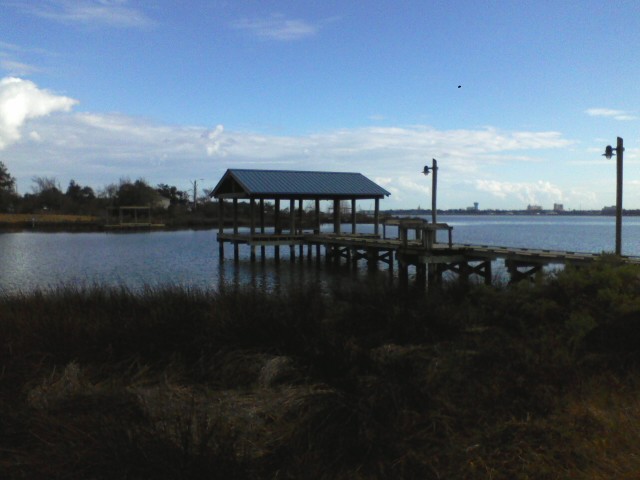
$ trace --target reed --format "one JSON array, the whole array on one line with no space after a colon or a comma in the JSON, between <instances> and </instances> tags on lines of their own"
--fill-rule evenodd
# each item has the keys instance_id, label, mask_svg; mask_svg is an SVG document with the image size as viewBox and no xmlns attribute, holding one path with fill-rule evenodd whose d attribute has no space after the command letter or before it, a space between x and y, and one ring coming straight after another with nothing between
<instances>
[{"instance_id":1,"label":"reed","mask_svg":"<svg viewBox=\"0 0 640 480\"><path fill-rule=\"evenodd\" d=\"M55 290L1 296L0 300L0 478L312 478L316 479L451 478L632 478L640 469L635 451L640 422L637 405L639 348L627 339L640 320L640 270L606 260L580 270L568 269L537 282L498 288L451 284L429 294L375 285L323 293L305 287L278 294L226 287L218 291L178 287L149 288L135 292L122 288L63 286Z\"/></svg>"}]
</instances>

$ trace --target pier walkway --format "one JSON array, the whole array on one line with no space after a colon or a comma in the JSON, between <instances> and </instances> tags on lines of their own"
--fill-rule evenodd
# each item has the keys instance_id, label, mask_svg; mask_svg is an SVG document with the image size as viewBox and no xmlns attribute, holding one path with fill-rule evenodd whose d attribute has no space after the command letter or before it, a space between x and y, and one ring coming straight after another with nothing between
<instances>
[{"instance_id":1,"label":"pier walkway","mask_svg":"<svg viewBox=\"0 0 640 480\"><path fill-rule=\"evenodd\" d=\"M583 265L592 262L602 255L594 253L483 245L457 244L452 242L451 227L445 224L426 224L420 225L408 223L400 227L400 238L384 238L375 234L348 234L301 232L292 234L248 233L219 233L217 238L221 249L220 260L224 260L224 242L234 245L234 258L238 260L238 245L250 246L250 260L256 261L256 248L261 246L261 259L265 259L264 246L275 246L275 259L279 262L279 247L288 246L290 250L289 261L305 258L314 258L319 262L323 251L326 262L344 262L355 266L363 259L372 270L378 268L379 263L386 264L391 273L397 267L400 279L407 278L409 266L414 266L417 280L440 281L444 272L453 272L465 280L475 275L487 284L492 282L492 262L503 260L511 282L531 278L547 265ZM435 232L444 229L449 233L448 242L437 243ZM640 264L640 257L622 257L624 262ZM407 230L415 230L415 238L410 239Z\"/></svg>"}]
</instances>

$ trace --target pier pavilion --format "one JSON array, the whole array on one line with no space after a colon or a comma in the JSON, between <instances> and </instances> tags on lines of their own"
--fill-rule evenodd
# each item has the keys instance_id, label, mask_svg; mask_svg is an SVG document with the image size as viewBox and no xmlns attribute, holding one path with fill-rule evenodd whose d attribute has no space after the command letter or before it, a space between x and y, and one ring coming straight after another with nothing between
<instances>
[{"instance_id":1,"label":"pier pavilion","mask_svg":"<svg viewBox=\"0 0 640 480\"><path fill-rule=\"evenodd\" d=\"M379 201L390 193L360 173L303 171L228 169L210 195L219 200L219 227L218 238L221 260L224 256L224 242L232 243L234 248L234 259L238 259L238 249L240 244L248 244L251 249L251 261L256 259L256 247L260 246L263 259L266 246L274 246L276 262L279 258L279 246L290 246L291 258L295 258L295 247L299 246L301 256L305 242L304 234L320 234L321 218L320 201L330 201L332 205L333 233L337 235L341 233L342 215L341 202L350 201L350 211L351 233L356 234L356 201L361 200L374 200L374 235L379 235ZM249 234L239 232L238 200L249 200ZM224 233L224 214L227 201L231 201L233 210L233 233ZM313 225L303 225L303 201L314 201ZM265 201L273 201L273 231L267 234L265 223ZM284 218L281 208L284 202L288 202L288 218Z\"/></svg>"}]
</instances>

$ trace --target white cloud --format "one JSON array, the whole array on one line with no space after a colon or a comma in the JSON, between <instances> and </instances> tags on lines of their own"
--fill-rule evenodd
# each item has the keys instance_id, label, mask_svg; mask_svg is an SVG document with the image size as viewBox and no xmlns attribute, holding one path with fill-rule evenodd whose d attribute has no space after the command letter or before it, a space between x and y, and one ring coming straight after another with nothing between
<instances>
[{"instance_id":1,"label":"white cloud","mask_svg":"<svg viewBox=\"0 0 640 480\"><path fill-rule=\"evenodd\" d=\"M261 38L283 41L288 41L297 40L316 35L319 30L319 26L310 23L304 20L298 19L289 19L280 14L276 14L267 18L257 19L243 18L231 24L234 28L247 31Z\"/></svg>"},{"instance_id":2,"label":"white cloud","mask_svg":"<svg viewBox=\"0 0 640 480\"><path fill-rule=\"evenodd\" d=\"M592 108L585 111L589 116L595 116L612 118L616 120L625 121L636 120L638 117L629 112L622 110L611 109L605 108Z\"/></svg>"},{"instance_id":3,"label":"white cloud","mask_svg":"<svg viewBox=\"0 0 640 480\"><path fill-rule=\"evenodd\" d=\"M527 182L509 182L494 180L479 179L475 181L475 186L477 190L489 193L494 196L503 199L512 197L522 202L530 204L537 204L563 201L563 192L559 187L547 181Z\"/></svg>"},{"instance_id":4,"label":"white cloud","mask_svg":"<svg viewBox=\"0 0 640 480\"><path fill-rule=\"evenodd\" d=\"M78 101L67 97L59 96L45 90L40 89L32 82L13 77L7 77L0 80L0 151L21 138L21 128L27 120L45 116L57 111L69 111Z\"/></svg>"},{"instance_id":5,"label":"white cloud","mask_svg":"<svg viewBox=\"0 0 640 480\"><path fill-rule=\"evenodd\" d=\"M69 24L81 24L93 26L99 25L111 27L130 28L142 28L152 26L156 23L140 10L129 6L127 0L48 0L40 2L28 3L15 2L11 5L33 15L59 22Z\"/></svg>"},{"instance_id":6,"label":"white cloud","mask_svg":"<svg viewBox=\"0 0 640 480\"><path fill-rule=\"evenodd\" d=\"M13 59L4 54L0 53L0 68L6 72L10 75L15 76L23 76L39 72L41 70L36 67Z\"/></svg>"},{"instance_id":7,"label":"white cloud","mask_svg":"<svg viewBox=\"0 0 640 480\"><path fill-rule=\"evenodd\" d=\"M221 144L221 139L224 129L223 125L217 125L214 129L204 132L202 136L205 140L206 144L206 150L208 155L211 156L221 152L222 142Z\"/></svg>"},{"instance_id":8,"label":"white cloud","mask_svg":"<svg viewBox=\"0 0 640 480\"><path fill-rule=\"evenodd\" d=\"M361 172L379 183L393 194L387 206L417 205L430 196L431 180L420 173L433 156L439 160L440 204L452 208L459 203L469 203L465 191L489 192L494 199L537 201L537 195L549 194L558 202L563 196L552 183L517 183L519 172L530 168L532 162L542 162L548 154L541 151L567 148L572 143L557 132L513 132L490 128L458 130L439 130L429 126L375 127L336 130L306 135L279 136L230 130L221 124L209 127L164 125L145 119L118 114L76 113L70 111L76 101L41 89L31 82L14 78L2 80L0 92L0 158L19 182L27 182L35 175L56 176L63 184L72 179L99 189L125 175L131 178L145 177L150 183L170 183L185 188L189 178L203 178L213 186L227 168L273 168ZM516 181L505 171L509 167ZM548 174L555 177L557 166ZM490 179L476 182L478 178Z\"/></svg>"}]
</instances>

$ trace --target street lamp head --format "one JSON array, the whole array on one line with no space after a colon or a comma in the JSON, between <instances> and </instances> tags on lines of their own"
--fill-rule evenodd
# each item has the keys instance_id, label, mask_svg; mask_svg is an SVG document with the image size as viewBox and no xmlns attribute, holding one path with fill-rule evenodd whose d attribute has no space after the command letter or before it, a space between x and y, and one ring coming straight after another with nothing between
<instances>
[{"instance_id":1,"label":"street lamp head","mask_svg":"<svg viewBox=\"0 0 640 480\"><path fill-rule=\"evenodd\" d=\"M608 145L605 149L605 153L602 155L604 156L608 159L611 159L613 155L613 150L614 150L611 145Z\"/></svg>"},{"instance_id":2,"label":"street lamp head","mask_svg":"<svg viewBox=\"0 0 640 480\"><path fill-rule=\"evenodd\" d=\"M422 172L425 176L429 175L430 171L431 171L431 167L427 166L424 166L424 168Z\"/></svg>"}]
</instances>

